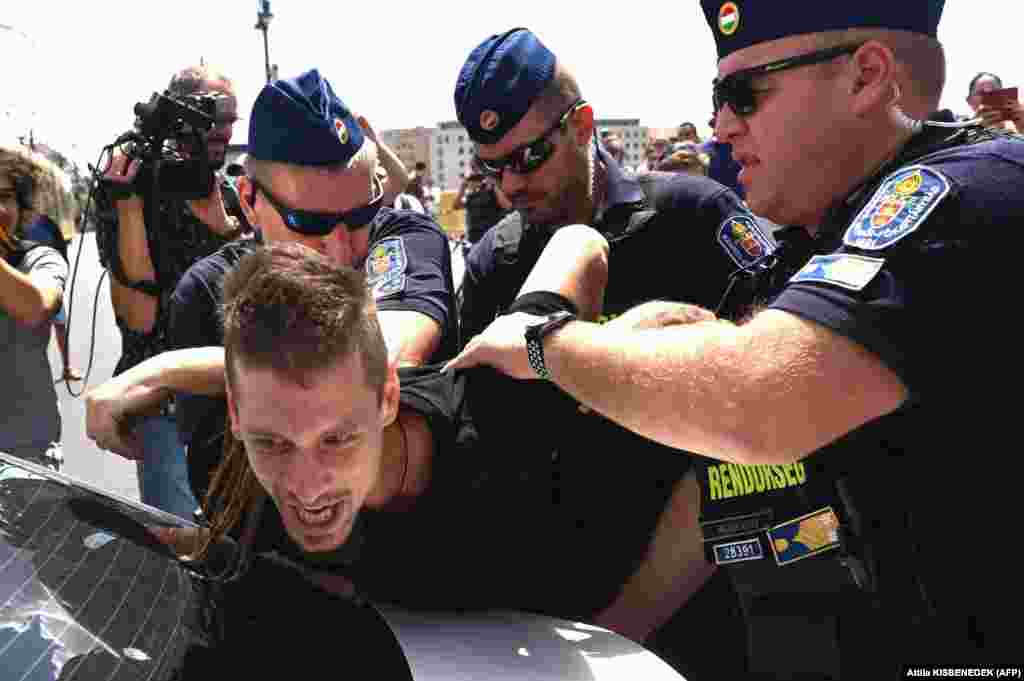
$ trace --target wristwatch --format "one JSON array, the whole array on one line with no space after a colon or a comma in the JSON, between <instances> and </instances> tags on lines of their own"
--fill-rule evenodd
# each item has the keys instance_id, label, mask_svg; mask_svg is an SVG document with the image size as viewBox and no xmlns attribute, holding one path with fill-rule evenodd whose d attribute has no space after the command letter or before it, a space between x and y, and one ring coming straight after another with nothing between
<instances>
[{"instance_id":1,"label":"wristwatch","mask_svg":"<svg viewBox=\"0 0 1024 681\"><path fill-rule=\"evenodd\" d=\"M577 319L577 315L568 311L560 311L547 316L543 322L527 326L525 332L526 346L529 364L539 378L550 381L551 375L545 364L543 349L543 342L544 338L573 320Z\"/></svg>"}]
</instances>

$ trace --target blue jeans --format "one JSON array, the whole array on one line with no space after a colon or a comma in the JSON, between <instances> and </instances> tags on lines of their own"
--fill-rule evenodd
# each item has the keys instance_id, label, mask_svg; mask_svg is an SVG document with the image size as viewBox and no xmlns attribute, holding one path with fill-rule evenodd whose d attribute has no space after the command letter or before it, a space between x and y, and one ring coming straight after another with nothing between
<instances>
[{"instance_id":1,"label":"blue jeans","mask_svg":"<svg viewBox=\"0 0 1024 681\"><path fill-rule=\"evenodd\" d=\"M189 520L193 520L193 513L198 505L190 487L184 447L179 440L175 416L162 415L147 418L137 427L136 434L142 444L144 457L137 465L141 502Z\"/></svg>"}]
</instances>

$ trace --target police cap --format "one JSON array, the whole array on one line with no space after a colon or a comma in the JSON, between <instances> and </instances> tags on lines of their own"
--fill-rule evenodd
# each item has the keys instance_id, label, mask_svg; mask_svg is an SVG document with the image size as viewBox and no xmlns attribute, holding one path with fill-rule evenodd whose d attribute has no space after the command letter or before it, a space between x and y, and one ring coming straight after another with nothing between
<instances>
[{"instance_id":1,"label":"police cap","mask_svg":"<svg viewBox=\"0 0 1024 681\"><path fill-rule=\"evenodd\" d=\"M534 34L525 28L516 28L502 34L491 36L472 51L461 69L456 85L454 99L458 119L475 142L483 144L495 144L523 118L533 101L554 77L556 58Z\"/></svg>"},{"instance_id":2,"label":"police cap","mask_svg":"<svg viewBox=\"0 0 1024 681\"><path fill-rule=\"evenodd\" d=\"M946 0L858 0L854 2L807 2L803 0L701 0L705 15L716 41L719 59L750 46L795 35L859 28L876 28L906 31L936 37L937 28Z\"/></svg>"},{"instance_id":3,"label":"police cap","mask_svg":"<svg viewBox=\"0 0 1024 681\"><path fill-rule=\"evenodd\" d=\"M254 103L250 119L247 148L248 154L255 159L306 166L327 166L347 164L363 145L364 137L360 126L344 103L336 96L329 83L315 68L294 78L277 80L265 85Z\"/></svg>"}]
</instances>

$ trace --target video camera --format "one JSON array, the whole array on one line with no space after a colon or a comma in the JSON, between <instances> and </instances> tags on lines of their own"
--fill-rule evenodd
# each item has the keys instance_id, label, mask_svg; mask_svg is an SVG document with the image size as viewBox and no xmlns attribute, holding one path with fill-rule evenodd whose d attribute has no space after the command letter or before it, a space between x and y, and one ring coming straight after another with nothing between
<instances>
[{"instance_id":1,"label":"video camera","mask_svg":"<svg viewBox=\"0 0 1024 681\"><path fill-rule=\"evenodd\" d=\"M107 189L117 196L151 191L163 197L183 199L198 199L208 197L213 189L215 180L208 156L207 135L219 119L229 112L220 110L228 105L230 99L217 95L172 96L169 92L155 93L149 101L136 103L133 110L136 116L134 130L122 135L113 145L122 147L129 158L140 162L141 167L133 182L124 186L117 186L111 181L106 181Z\"/></svg>"}]
</instances>

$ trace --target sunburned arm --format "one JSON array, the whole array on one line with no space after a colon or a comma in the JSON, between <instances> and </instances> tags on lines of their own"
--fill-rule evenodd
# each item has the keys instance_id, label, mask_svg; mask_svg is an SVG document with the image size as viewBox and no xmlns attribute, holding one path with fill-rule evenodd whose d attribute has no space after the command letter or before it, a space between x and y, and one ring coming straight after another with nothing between
<instances>
[{"instance_id":1,"label":"sunburned arm","mask_svg":"<svg viewBox=\"0 0 1024 681\"><path fill-rule=\"evenodd\" d=\"M868 350L824 327L783 311L767 310L741 326L715 321L636 332L576 322L563 327L545 342L545 359L558 385L586 405L638 433L669 446L732 462L750 464L785 463L796 461L863 424L899 408L908 395L899 378Z\"/></svg>"}]
</instances>

